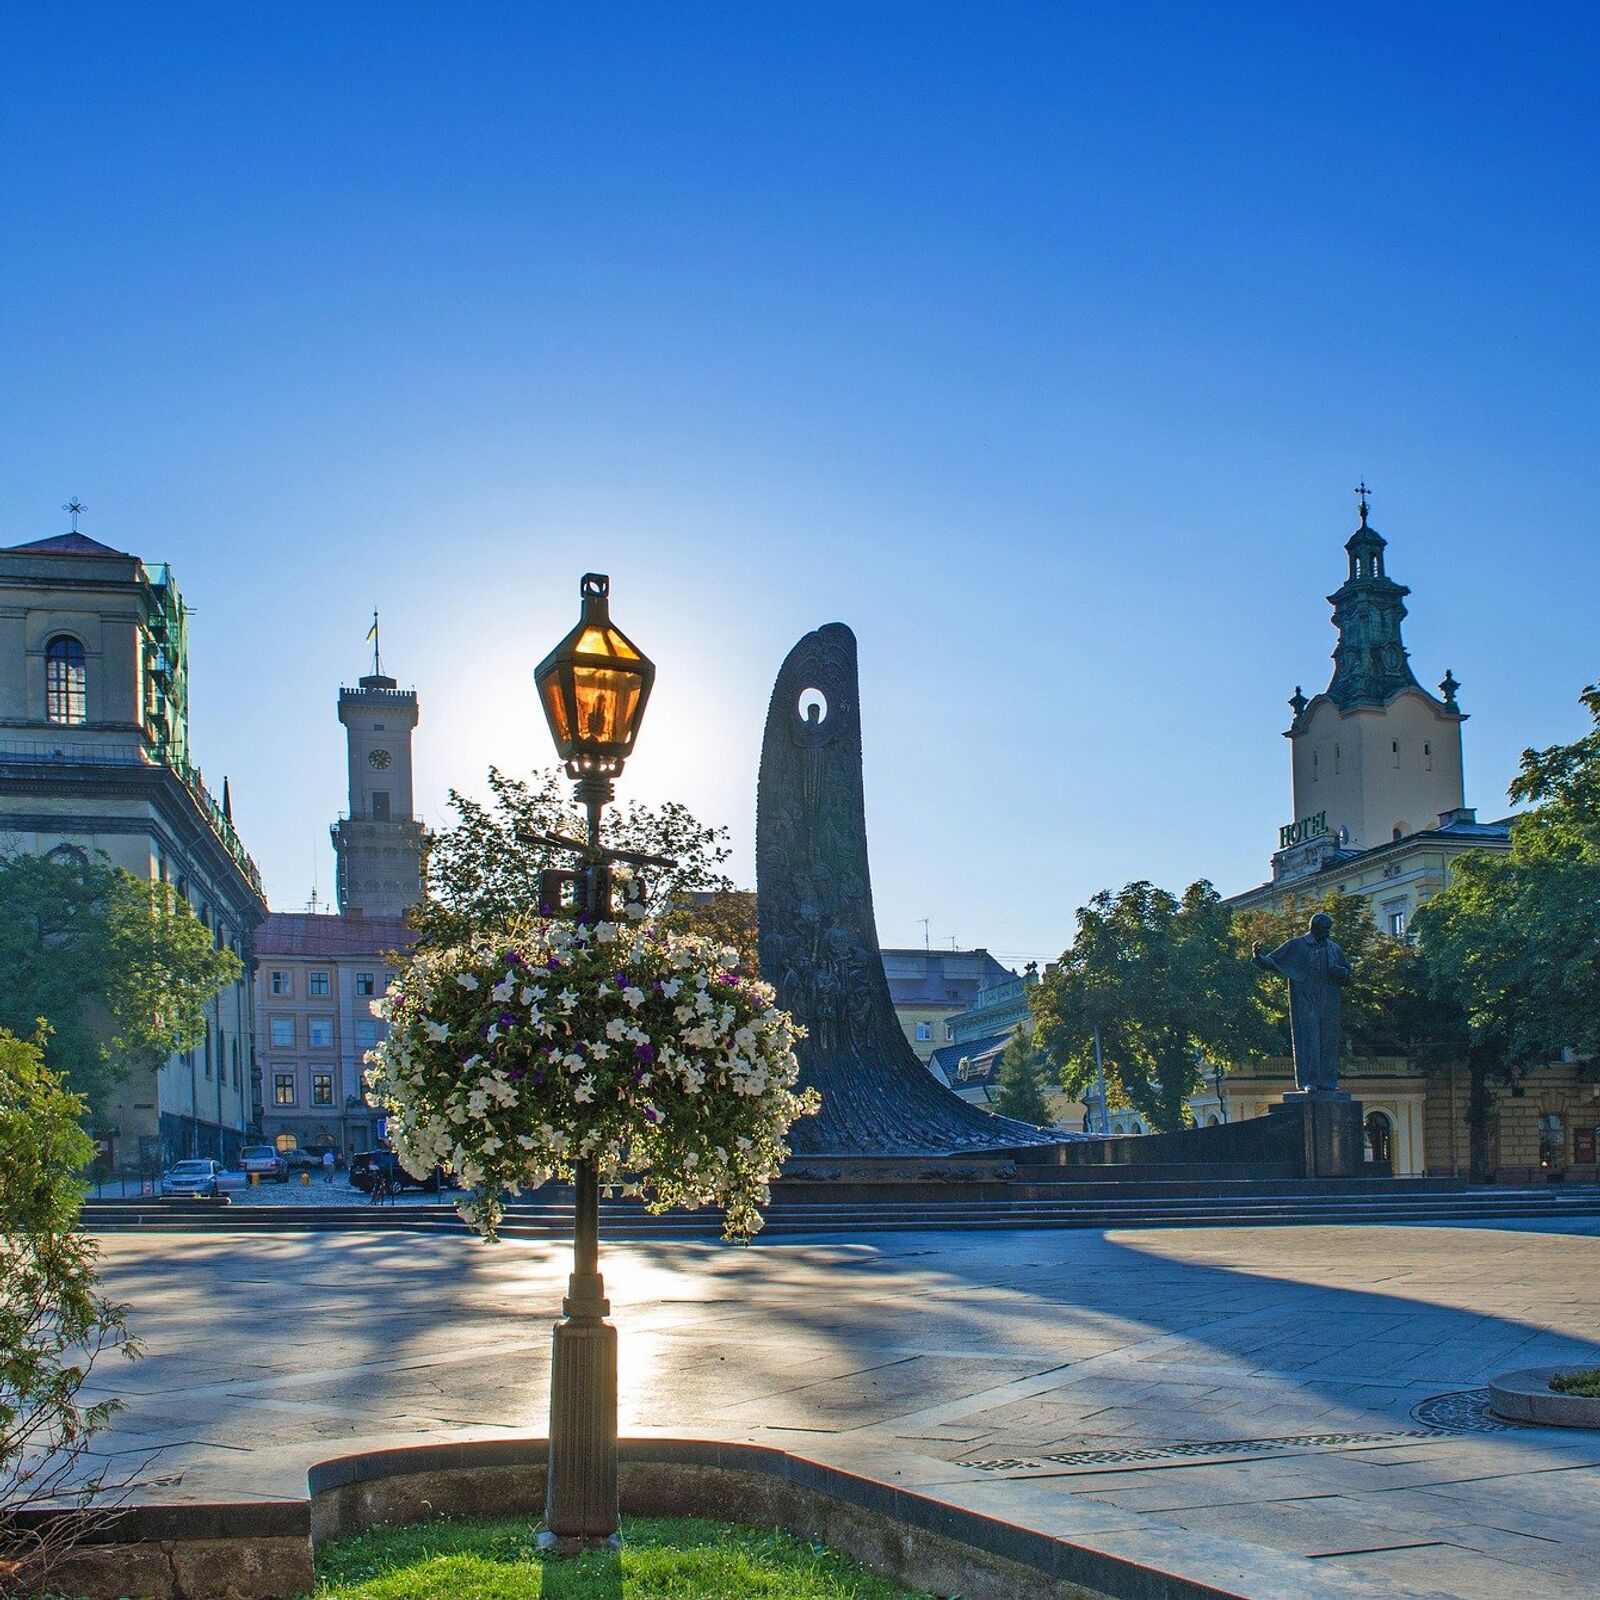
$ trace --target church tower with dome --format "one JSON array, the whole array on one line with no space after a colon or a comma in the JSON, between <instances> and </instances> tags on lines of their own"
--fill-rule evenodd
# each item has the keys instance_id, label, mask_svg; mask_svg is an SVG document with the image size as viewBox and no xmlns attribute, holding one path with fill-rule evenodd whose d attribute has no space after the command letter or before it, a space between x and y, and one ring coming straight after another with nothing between
<instances>
[{"instance_id":1,"label":"church tower with dome","mask_svg":"<svg viewBox=\"0 0 1600 1600\"><path fill-rule=\"evenodd\" d=\"M1292 814L1278 829L1270 880L1229 898L1228 905L1242 909L1279 903L1291 895L1309 902L1335 889L1367 898L1379 927L1403 937L1413 912L1448 880L1450 862L1462 849L1508 849L1509 821L1479 823L1464 797L1460 684L1447 667L1436 695L1421 687L1401 636L1409 589L1388 575L1386 540L1371 523L1367 488L1360 485L1359 525L1345 545L1346 571L1343 583L1328 598L1337 635L1331 677L1325 689L1309 699L1298 685L1289 701L1293 719L1285 732L1291 748Z\"/></svg>"}]
</instances>

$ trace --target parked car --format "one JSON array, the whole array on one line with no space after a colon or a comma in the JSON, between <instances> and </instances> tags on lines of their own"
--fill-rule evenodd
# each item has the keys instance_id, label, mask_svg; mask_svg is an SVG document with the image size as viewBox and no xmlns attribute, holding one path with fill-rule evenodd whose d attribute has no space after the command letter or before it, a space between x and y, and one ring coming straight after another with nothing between
<instances>
[{"instance_id":1,"label":"parked car","mask_svg":"<svg viewBox=\"0 0 1600 1600\"><path fill-rule=\"evenodd\" d=\"M284 1153L284 1158L290 1171L322 1171L322 1151L296 1147Z\"/></svg>"},{"instance_id":2,"label":"parked car","mask_svg":"<svg viewBox=\"0 0 1600 1600\"><path fill-rule=\"evenodd\" d=\"M363 1192L370 1192L380 1169L388 1174L390 1185L396 1190L410 1188L436 1193L450 1182L437 1167L427 1178L418 1179L405 1170L392 1151L360 1152L351 1157L349 1168L349 1183Z\"/></svg>"},{"instance_id":3,"label":"parked car","mask_svg":"<svg viewBox=\"0 0 1600 1600\"><path fill-rule=\"evenodd\" d=\"M264 1180L270 1178L287 1183L289 1174L288 1162L274 1146L245 1147L241 1153L240 1165L245 1174L256 1173Z\"/></svg>"},{"instance_id":4,"label":"parked car","mask_svg":"<svg viewBox=\"0 0 1600 1600\"><path fill-rule=\"evenodd\" d=\"M211 1159L196 1158L179 1161L161 1177L161 1193L163 1197L216 1197L219 1192L219 1182L223 1169L219 1163Z\"/></svg>"}]
</instances>

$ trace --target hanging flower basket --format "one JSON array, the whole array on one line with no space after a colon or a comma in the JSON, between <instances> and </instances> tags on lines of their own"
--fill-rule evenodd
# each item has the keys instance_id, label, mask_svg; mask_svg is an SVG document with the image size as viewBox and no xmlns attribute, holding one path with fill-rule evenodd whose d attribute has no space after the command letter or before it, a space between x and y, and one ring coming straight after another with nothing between
<instances>
[{"instance_id":1,"label":"hanging flower basket","mask_svg":"<svg viewBox=\"0 0 1600 1600\"><path fill-rule=\"evenodd\" d=\"M571 1180L577 1159L594 1160L601 1182L641 1197L651 1211L712 1205L723 1208L725 1237L746 1239L760 1229L770 1181L790 1152L783 1139L794 1120L820 1108L816 1091L798 1091L794 1044L803 1031L775 1005L769 986L738 974L736 953L698 935L667 932L641 920L579 924L533 921L491 943L420 951L373 1011L391 1025L382 1045L367 1055L367 1083L390 1112L390 1138L403 1165L419 1177L440 1165L468 1186L456 1203L466 1219L486 1237L494 1238L506 1198L556 1178Z\"/></svg>"}]
</instances>

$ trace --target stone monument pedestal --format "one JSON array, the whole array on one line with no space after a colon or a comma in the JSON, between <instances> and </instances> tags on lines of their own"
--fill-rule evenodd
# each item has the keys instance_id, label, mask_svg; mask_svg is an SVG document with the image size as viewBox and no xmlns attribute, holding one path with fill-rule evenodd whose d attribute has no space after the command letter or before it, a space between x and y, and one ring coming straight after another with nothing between
<instances>
[{"instance_id":1,"label":"stone monument pedestal","mask_svg":"<svg viewBox=\"0 0 1600 1600\"><path fill-rule=\"evenodd\" d=\"M1298 1090L1285 1094L1281 1103L1270 1107L1270 1114L1300 1118L1302 1125L1306 1177L1341 1178L1360 1176L1363 1164L1363 1108L1346 1091L1336 1090Z\"/></svg>"}]
</instances>

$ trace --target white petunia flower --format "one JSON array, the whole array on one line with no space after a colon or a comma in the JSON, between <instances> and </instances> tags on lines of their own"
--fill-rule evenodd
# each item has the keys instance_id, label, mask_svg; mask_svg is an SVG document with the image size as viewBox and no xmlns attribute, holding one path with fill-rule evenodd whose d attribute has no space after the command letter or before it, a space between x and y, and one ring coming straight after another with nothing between
<instances>
[{"instance_id":1,"label":"white petunia flower","mask_svg":"<svg viewBox=\"0 0 1600 1600\"><path fill-rule=\"evenodd\" d=\"M436 1042L441 1042L449 1038L450 1030L447 1024L429 1020L424 1023L424 1030L430 1039Z\"/></svg>"},{"instance_id":2,"label":"white petunia flower","mask_svg":"<svg viewBox=\"0 0 1600 1600\"><path fill-rule=\"evenodd\" d=\"M462 988L469 991L475 991L481 986L478 979L473 973L461 973L456 975L455 981Z\"/></svg>"}]
</instances>

